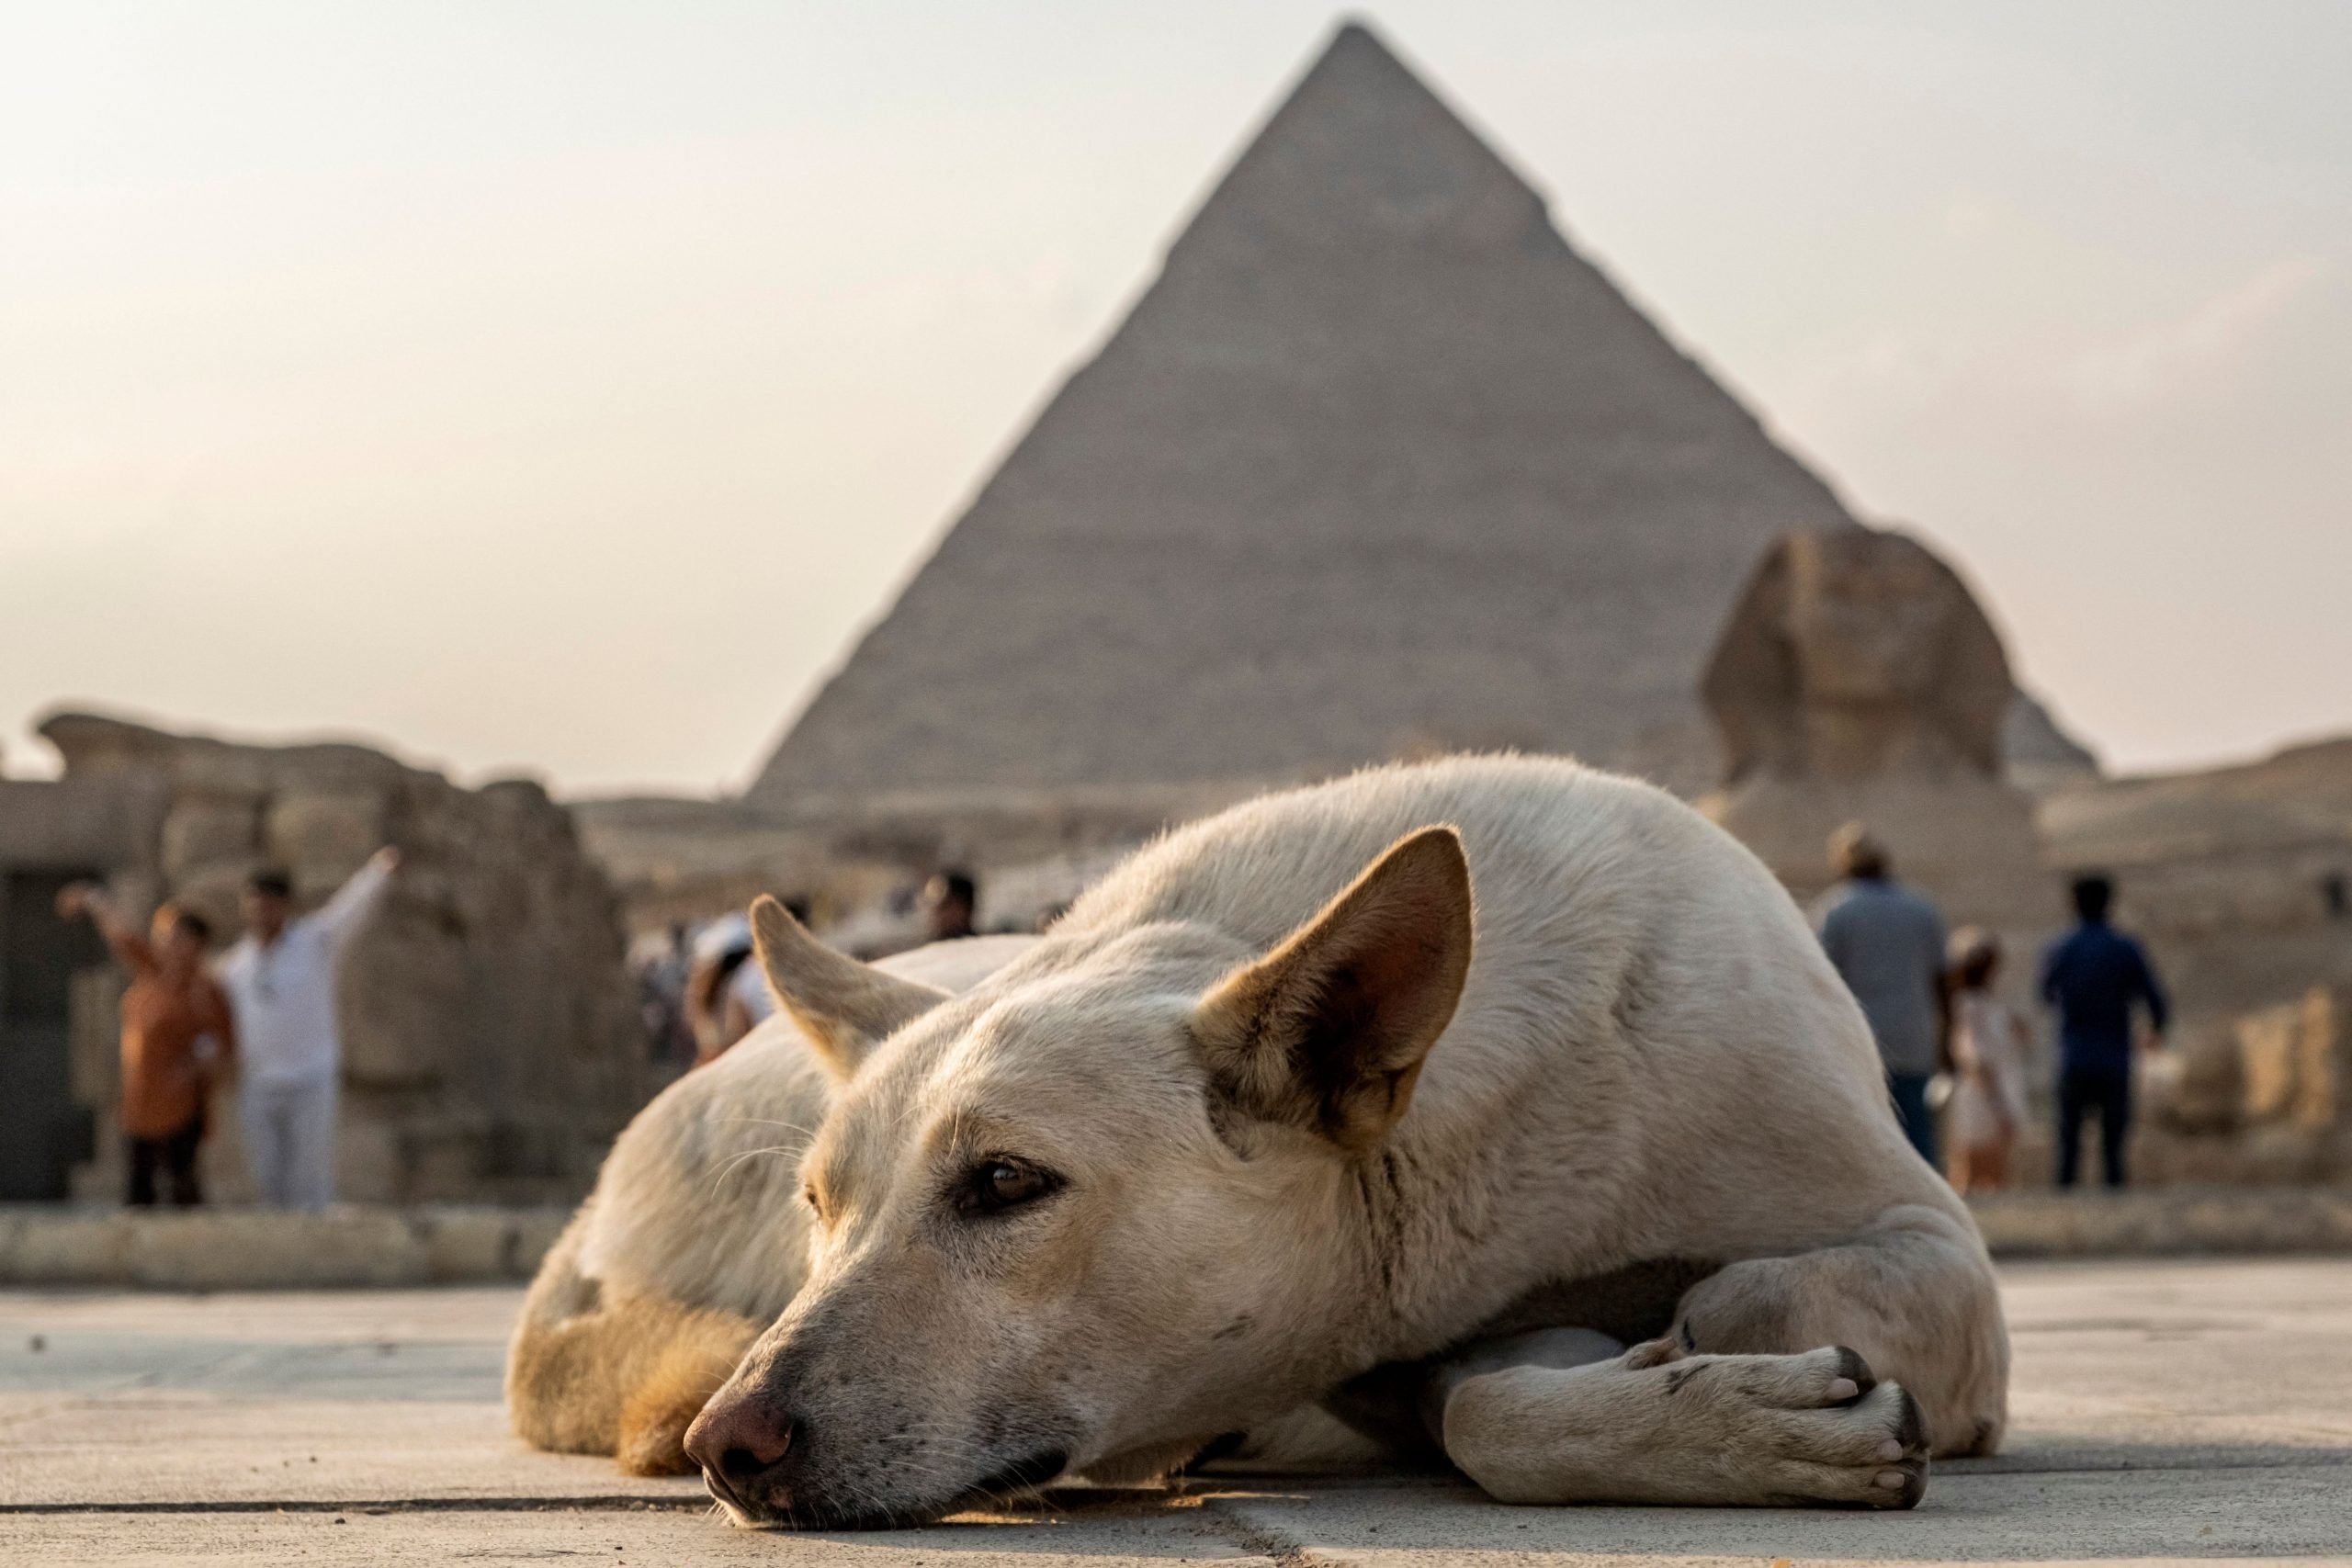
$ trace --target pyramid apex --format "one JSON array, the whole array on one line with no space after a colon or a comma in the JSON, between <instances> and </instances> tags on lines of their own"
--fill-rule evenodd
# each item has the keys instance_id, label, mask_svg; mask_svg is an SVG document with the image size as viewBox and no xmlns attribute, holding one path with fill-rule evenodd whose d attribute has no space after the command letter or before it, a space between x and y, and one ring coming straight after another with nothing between
<instances>
[{"instance_id":1,"label":"pyramid apex","mask_svg":"<svg viewBox=\"0 0 2352 1568\"><path fill-rule=\"evenodd\" d=\"M1168 254L1171 269L1212 254L1255 266L1270 246L1360 251L1366 243L1518 246L1545 224L1542 197L1361 17L1348 15L1213 188Z\"/></svg>"},{"instance_id":2,"label":"pyramid apex","mask_svg":"<svg viewBox=\"0 0 2352 1568\"><path fill-rule=\"evenodd\" d=\"M1301 84L1335 67L1355 66L1370 68L1397 83L1427 94L1428 87L1368 17L1343 12L1322 51L1314 57L1300 78Z\"/></svg>"},{"instance_id":3,"label":"pyramid apex","mask_svg":"<svg viewBox=\"0 0 2352 1568\"><path fill-rule=\"evenodd\" d=\"M1404 81L1426 91L1426 86L1367 15L1342 12L1326 45L1302 73L1301 82L1315 76L1331 65L1352 60L1366 64L1383 66Z\"/></svg>"}]
</instances>

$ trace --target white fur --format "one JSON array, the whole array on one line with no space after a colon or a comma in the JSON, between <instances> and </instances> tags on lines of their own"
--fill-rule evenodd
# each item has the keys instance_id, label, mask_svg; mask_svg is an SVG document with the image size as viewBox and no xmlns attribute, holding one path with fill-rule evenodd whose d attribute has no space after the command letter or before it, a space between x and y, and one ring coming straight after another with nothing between
<instances>
[{"instance_id":1,"label":"white fur","mask_svg":"<svg viewBox=\"0 0 2352 1568\"><path fill-rule=\"evenodd\" d=\"M920 1517L1048 1454L1100 1476L1163 1469L1220 1433L1269 1421L1379 1366L1430 1362L1424 1408L1455 1461L1503 1495L1552 1500L1915 1502L1926 1452L1989 1449L2003 1421L2007 1348L1988 1263L1962 1205L1902 1140L1866 1025L1789 897L1752 854L1679 803L1649 786L1548 759L1473 758L1393 768L1258 800L1169 835L1111 873L1038 943L908 1023L899 997L877 1038L854 1038L875 987L767 953L786 1002L827 1023L838 1089L782 1026L659 1102L624 1139L580 1223L580 1271L755 1319L781 1313L698 1419L687 1449L708 1456L774 1449L763 1434L802 1434L730 1510L821 1520ZM1216 999L1333 924L1351 885L1374 907L1377 962L1339 980L1408 984L1439 925L1473 923L1428 867L1391 875L1383 851L1435 824L1458 832L1476 904L1468 976L1441 1034L1389 1043L1382 1090L1332 1111L1330 1028L1267 1035ZM1608 1364L1469 1371L1479 1338L1554 1287L1666 1259L1713 1269L1673 1306L1673 1337ZM1053 1196L1001 1221L965 1215L949 1196L1000 1157L1053 1172ZM1891 1382L1848 1404L1822 1366L1871 1377L1860 1356L1798 1353L1852 1345ZM815 1111L824 1118L797 1170L784 1153L726 1168L747 1147L797 1148ZM805 1180L826 1208L812 1231L797 1198ZM956 991L974 975L911 976ZM791 1123L746 1135L746 1116Z\"/></svg>"}]
</instances>

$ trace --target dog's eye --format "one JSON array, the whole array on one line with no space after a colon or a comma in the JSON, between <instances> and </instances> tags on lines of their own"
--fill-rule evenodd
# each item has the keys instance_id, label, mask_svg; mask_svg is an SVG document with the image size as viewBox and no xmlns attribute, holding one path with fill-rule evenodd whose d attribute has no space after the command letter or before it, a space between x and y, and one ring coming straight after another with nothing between
<instances>
[{"instance_id":1,"label":"dog's eye","mask_svg":"<svg viewBox=\"0 0 2352 1568\"><path fill-rule=\"evenodd\" d=\"M957 1207L972 1212L999 1213L1029 1203L1050 1193L1058 1183L1051 1174L1020 1161L993 1156L977 1163L967 1174L957 1195Z\"/></svg>"},{"instance_id":2,"label":"dog's eye","mask_svg":"<svg viewBox=\"0 0 2352 1568\"><path fill-rule=\"evenodd\" d=\"M823 1217L823 1207L814 1184L804 1185L801 1194L804 1201L813 1213L821 1221Z\"/></svg>"}]
</instances>

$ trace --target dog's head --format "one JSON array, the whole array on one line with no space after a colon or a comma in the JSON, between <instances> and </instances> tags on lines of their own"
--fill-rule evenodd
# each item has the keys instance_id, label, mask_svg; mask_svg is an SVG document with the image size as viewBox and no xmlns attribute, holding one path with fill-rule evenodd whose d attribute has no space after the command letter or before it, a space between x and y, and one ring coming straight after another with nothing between
<instances>
[{"instance_id":1,"label":"dog's head","mask_svg":"<svg viewBox=\"0 0 2352 1568\"><path fill-rule=\"evenodd\" d=\"M805 1198L816 1214L810 1281L695 1422L686 1447L738 1521L850 1526L921 1520L1077 1469L1103 1479L1165 1470L1220 1434L1288 1408L1355 1368L1333 1366L1334 1324L1359 1311L1371 1258L1354 1172L1405 1112L1426 1054L1450 1021L1469 969L1471 889L1458 837L1440 827L1405 838L1272 952L1251 954L1217 931L1175 921L1057 938L961 999L896 979L822 948L770 900L754 909L760 957L775 989L842 1084L805 1163Z\"/></svg>"}]
</instances>

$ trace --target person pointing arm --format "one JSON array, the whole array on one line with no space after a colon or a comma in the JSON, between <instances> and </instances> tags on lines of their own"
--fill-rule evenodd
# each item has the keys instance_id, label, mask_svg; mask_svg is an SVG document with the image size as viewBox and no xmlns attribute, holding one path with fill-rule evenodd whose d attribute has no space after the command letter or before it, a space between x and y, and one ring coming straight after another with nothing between
<instances>
[{"instance_id":1,"label":"person pointing arm","mask_svg":"<svg viewBox=\"0 0 2352 1568\"><path fill-rule=\"evenodd\" d=\"M310 919L332 949L339 952L379 903L401 861L401 851L390 845L378 850Z\"/></svg>"}]
</instances>

